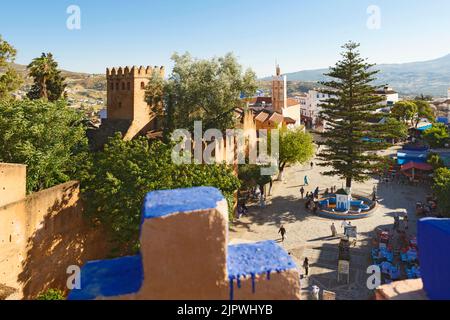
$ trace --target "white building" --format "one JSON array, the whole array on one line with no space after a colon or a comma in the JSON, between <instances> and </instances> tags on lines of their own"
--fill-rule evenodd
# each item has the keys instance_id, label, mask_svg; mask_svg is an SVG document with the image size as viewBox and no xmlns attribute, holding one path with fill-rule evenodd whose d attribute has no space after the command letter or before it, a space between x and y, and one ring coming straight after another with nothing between
<instances>
[{"instance_id":1,"label":"white building","mask_svg":"<svg viewBox=\"0 0 450 320\"><path fill-rule=\"evenodd\" d=\"M384 98L385 99L378 104L383 107L379 110L383 111L386 109L385 111L390 111L390 110L394 105L396 103L399 101L399 96L398 92L388 86L383 87L385 88L376 91L376 95L380 96Z\"/></svg>"},{"instance_id":2,"label":"white building","mask_svg":"<svg viewBox=\"0 0 450 320\"><path fill-rule=\"evenodd\" d=\"M319 125L319 126L324 124L320 122L320 115L321 109L320 105L326 102L331 96L327 94L323 93L318 89L309 90L307 94L305 94L298 97L300 103L302 120L305 124L306 127L310 128L314 128Z\"/></svg>"}]
</instances>

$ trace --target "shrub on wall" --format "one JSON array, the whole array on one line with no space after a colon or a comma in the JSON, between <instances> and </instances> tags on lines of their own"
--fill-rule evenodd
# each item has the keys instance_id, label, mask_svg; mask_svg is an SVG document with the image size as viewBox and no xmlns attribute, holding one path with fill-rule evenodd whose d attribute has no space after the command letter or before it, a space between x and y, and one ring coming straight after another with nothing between
<instances>
[{"instance_id":1,"label":"shrub on wall","mask_svg":"<svg viewBox=\"0 0 450 320\"><path fill-rule=\"evenodd\" d=\"M64 300L66 299L64 294L63 291L56 289L50 289L38 295L37 300Z\"/></svg>"}]
</instances>

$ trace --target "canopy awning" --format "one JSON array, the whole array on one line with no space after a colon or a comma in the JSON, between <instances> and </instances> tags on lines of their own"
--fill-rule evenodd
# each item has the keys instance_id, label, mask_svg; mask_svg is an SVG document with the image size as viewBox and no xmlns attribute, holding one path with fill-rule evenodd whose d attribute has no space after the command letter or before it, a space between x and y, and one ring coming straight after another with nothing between
<instances>
[{"instance_id":1,"label":"canopy awning","mask_svg":"<svg viewBox=\"0 0 450 320\"><path fill-rule=\"evenodd\" d=\"M433 170L433 168L430 164L424 163L410 162L406 164L401 166L401 171L405 171L409 170L414 169L425 171L429 171Z\"/></svg>"},{"instance_id":2,"label":"canopy awning","mask_svg":"<svg viewBox=\"0 0 450 320\"><path fill-rule=\"evenodd\" d=\"M432 128L434 126L431 124L428 124L424 125L420 127L417 128L418 131L422 131L422 132Z\"/></svg>"}]
</instances>

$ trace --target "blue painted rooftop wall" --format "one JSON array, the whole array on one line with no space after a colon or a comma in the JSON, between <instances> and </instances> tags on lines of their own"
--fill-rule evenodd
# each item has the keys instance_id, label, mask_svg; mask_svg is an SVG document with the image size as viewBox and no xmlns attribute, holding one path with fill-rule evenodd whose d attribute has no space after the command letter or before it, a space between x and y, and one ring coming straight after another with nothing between
<instances>
[{"instance_id":1,"label":"blue painted rooftop wall","mask_svg":"<svg viewBox=\"0 0 450 320\"><path fill-rule=\"evenodd\" d=\"M257 290L255 286L255 279L256 275L266 275L268 281L269 281L271 272L280 272L295 268L296 268L295 262L287 252L273 241L265 241L256 243L231 245L228 246L227 266L230 290L230 300L234 300L234 281L236 281L237 288L240 289L240 282L242 277L250 276L252 281L252 289L254 293Z\"/></svg>"},{"instance_id":2,"label":"blue painted rooftop wall","mask_svg":"<svg viewBox=\"0 0 450 320\"><path fill-rule=\"evenodd\" d=\"M94 261L89 262L84 265L81 270L81 289L75 289L70 292L67 300L91 300L101 296L104 297L111 297L139 292L143 279L143 271L141 258L140 254L135 256L125 257L115 259Z\"/></svg>"},{"instance_id":3,"label":"blue painted rooftop wall","mask_svg":"<svg viewBox=\"0 0 450 320\"><path fill-rule=\"evenodd\" d=\"M228 251L227 264L228 274L230 278L237 278L241 276L264 274L268 272L279 272L290 269L296 268L295 262L287 252L273 241L265 241L256 243L232 245L228 246Z\"/></svg>"},{"instance_id":4,"label":"blue painted rooftop wall","mask_svg":"<svg viewBox=\"0 0 450 320\"><path fill-rule=\"evenodd\" d=\"M216 207L218 202L224 199L224 197L218 189L211 187L197 187L193 188L155 191L148 193L144 200L143 209L143 218L148 219L165 216L173 213L193 211L207 209L212 209Z\"/></svg>"},{"instance_id":5,"label":"blue painted rooftop wall","mask_svg":"<svg viewBox=\"0 0 450 320\"><path fill-rule=\"evenodd\" d=\"M435 300L450 300L450 219L444 219L426 218L418 221L418 234L419 258L424 288L429 298Z\"/></svg>"}]
</instances>

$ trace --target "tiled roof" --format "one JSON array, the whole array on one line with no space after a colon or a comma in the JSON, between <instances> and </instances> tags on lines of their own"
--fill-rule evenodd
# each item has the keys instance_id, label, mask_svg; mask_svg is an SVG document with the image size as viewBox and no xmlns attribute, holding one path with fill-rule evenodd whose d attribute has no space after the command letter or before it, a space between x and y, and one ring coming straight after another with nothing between
<instances>
[{"instance_id":1,"label":"tiled roof","mask_svg":"<svg viewBox=\"0 0 450 320\"><path fill-rule=\"evenodd\" d=\"M255 120L261 122L265 122L269 117L270 116L268 112L264 111L261 111L261 112L256 115L258 116L255 116Z\"/></svg>"},{"instance_id":2,"label":"tiled roof","mask_svg":"<svg viewBox=\"0 0 450 320\"><path fill-rule=\"evenodd\" d=\"M262 104L263 102L267 104L271 104L272 102L272 97L254 97L252 98L247 99L249 100L245 100L250 104Z\"/></svg>"},{"instance_id":3,"label":"tiled roof","mask_svg":"<svg viewBox=\"0 0 450 320\"><path fill-rule=\"evenodd\" d=\"M296 122L297 121L289 117L284 117L284 122L287 124L295 124Z\"/></svg>"},{"instance_id":4,"label":"tiled roof","mask_svg":"<svg viewBox=\"0 0 450 320\"><path fill-rule=\"evenodd\" d=\"M290 98L288 98L287 101L287 106L289 107L297 105L300 105L300 101L299 103L296 99Z\"/></svg>"},{"instance_id":5,"label":"tiled roof","mask_svg":"<svg viewBox=\"0 0 450 320\"><path fill-rule=\"evenodd\" d=\"M276 112L274 112L269 119L269 121L271 121L277 123L282 123L284 119L284 117L280 114Z\"/></svg>"}]
</instances>

